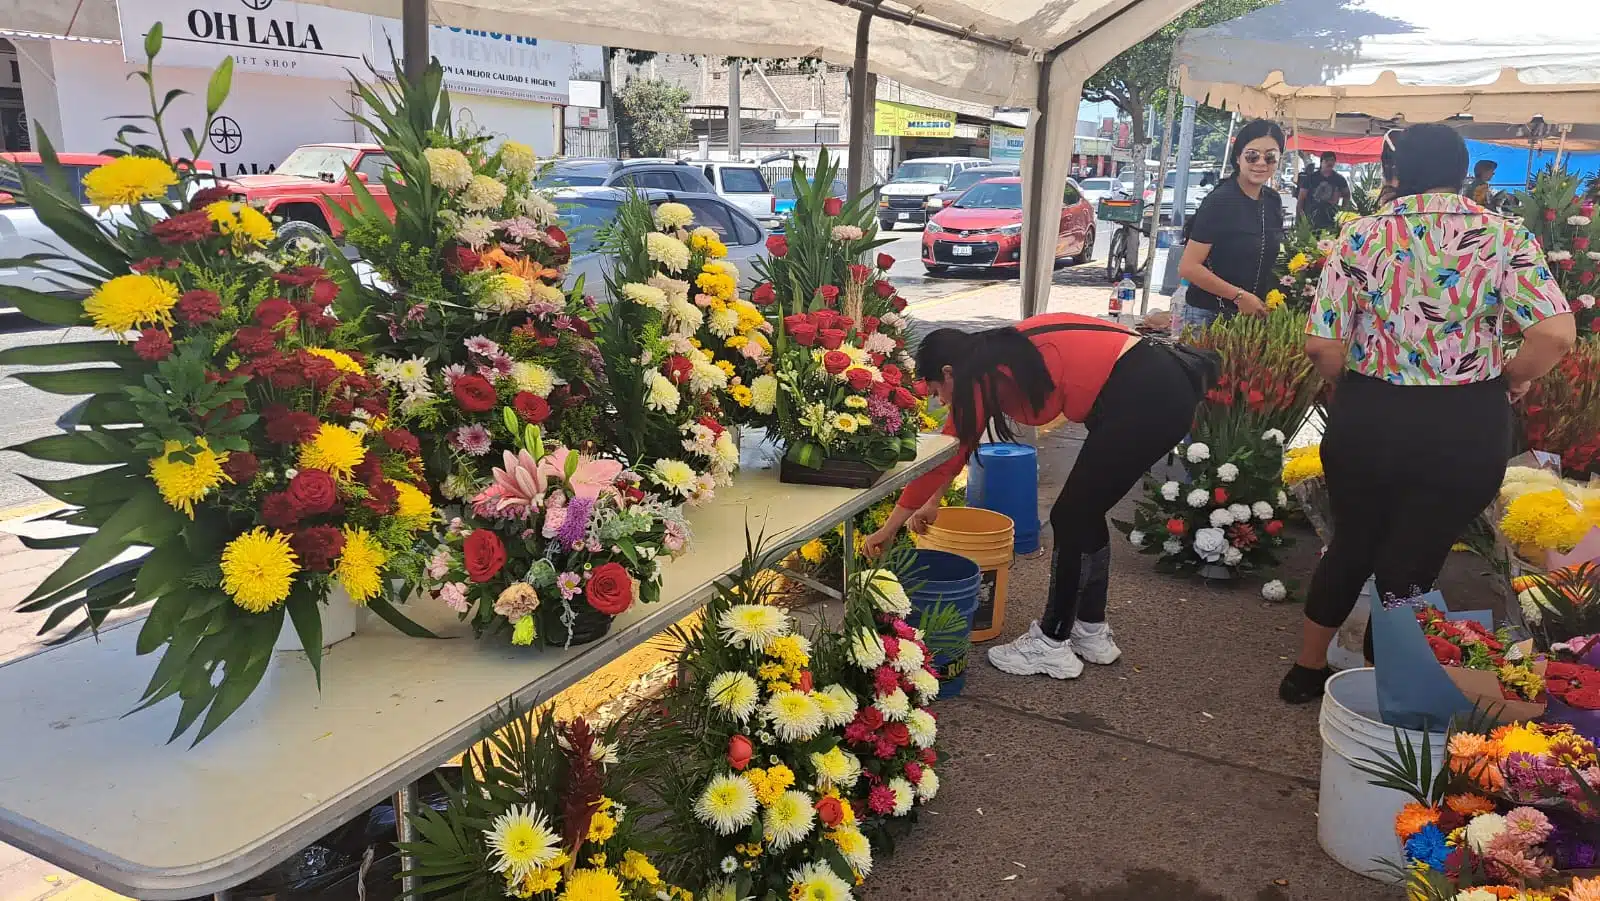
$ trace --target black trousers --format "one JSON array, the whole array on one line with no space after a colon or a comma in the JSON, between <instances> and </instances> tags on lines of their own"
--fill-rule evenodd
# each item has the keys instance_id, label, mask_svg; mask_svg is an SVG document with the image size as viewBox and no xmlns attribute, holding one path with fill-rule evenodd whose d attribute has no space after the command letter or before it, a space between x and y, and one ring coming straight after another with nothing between
<instances>
[{"instance_id":1,"label":"black trousers","mask_svg":"<svg viewBox=\"0 0 1600 901\"><path fill-rule=\"evenodd\" d=\"M1334 394L1321 451L1332 514L1333 538L1311 581L1305 615L1320 626L1338 629L1350 614L1368 577L1374 578L1381 597L1409 598L1432 589L1451 549L1474 518L1494 501L1503 479L1511 445L1511 411L1501 379L1464 386L1401 386L1347 372Z\"/></svg>"},{"instance_id":2,"label":"black trousers","mask_svg":"<svg viewBox=\"0 0 1600 901\"><path fill-rule=\"evenodd\" d=\"M1187 435L1200 397L1183 364L1162 344L1144 341L1129 349L1115 365L1085 423L1090 432L1050 514L1054 543L1049 597L1041 628L1051 639L1067 639L1075 622L1100 623L1105 621L1109 578L1110 536L1107 517L1112 508L1140 481L1145 473Z\"/></svg>"}]
</instances>

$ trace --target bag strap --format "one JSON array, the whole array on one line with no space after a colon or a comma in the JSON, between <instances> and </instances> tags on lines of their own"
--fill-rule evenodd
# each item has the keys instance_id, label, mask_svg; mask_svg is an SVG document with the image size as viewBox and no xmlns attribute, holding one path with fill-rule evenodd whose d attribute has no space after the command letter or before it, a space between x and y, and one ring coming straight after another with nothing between
<instances>
[{"instance_id":1,"label":"bag strap","mask_svg":"<svg viewBox=\"0 0 1600 901\"><path fill-rule=\"evenodd\" d=\"M1108 325L1072 323L1058 323L1031 327L1021 332L1025 337L1029 337L1061 331L1095 331L1119 333L1132 337L1147 337L1137 332Z\"/></svg>"}]
</instances>

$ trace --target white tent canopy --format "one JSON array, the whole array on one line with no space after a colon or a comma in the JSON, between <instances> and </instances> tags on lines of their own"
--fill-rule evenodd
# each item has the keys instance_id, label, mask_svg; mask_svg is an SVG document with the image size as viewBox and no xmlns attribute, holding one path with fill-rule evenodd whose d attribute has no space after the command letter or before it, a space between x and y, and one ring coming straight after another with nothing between
<instances>
[{"instance_id":1,"label":"white tent canopy","mask_svg":"<svg viewBox=\"0 0 1600 901\"><path fill-rule=\"evenodd\" d=\"M1522 123L1539 114L1552 123L1574 124L1600 120L1600 23L1591 0L1285 0L1230 22L1185 34L1175 54L1185 95L1249 116L1331 122L1341 112L1420 122L1467 116L1481 122Z\"/></svg>"}]
</instances>

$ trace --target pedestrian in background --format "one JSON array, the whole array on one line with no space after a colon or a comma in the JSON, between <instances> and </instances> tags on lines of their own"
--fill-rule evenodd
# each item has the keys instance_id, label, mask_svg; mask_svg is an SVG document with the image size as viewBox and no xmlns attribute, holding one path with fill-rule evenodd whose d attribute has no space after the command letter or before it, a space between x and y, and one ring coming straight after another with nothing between
<instances>
[{"instance_id":1,"label":"pedestrian in background","mask_svg":"<svg viewBox=\"0 0 1600 901\"><path fill-rule=\"evenodd\" d=\"M1179 268L1180 277L1189 283L1183 310L1183 326L1203 328L1218 318L1242 313L1255 316L1266 315L1265 295L1271 290L1282 241L1282 199L1269 185L1284 155L1284 133L1278 125L1268 120L1254 120L1240 128L1228 157L1230 173L1203 201L1186 226L1184 253Z\"/></svg>"},{"instance_id":2,"label":"pedestrian in background","mask_svg":"<svg viewBox=\"0 0 1600 901\"><path fill-rule=\"evenodd\" d=\"M1394 140L1395 201L1346 227L1323 272L1306 328L1308 353L1321 376L1336 385L1320 450L1333 520L1333 537L1311 580L1298 659L1280 684L1280 698L1295 705L1319 698L1331 673L1326 658L1329 642L1350 614L1369 576L1375 579L1380 600L1411 599L1431 590L1455 541L1497 496L1511 451L1511 405L1571 349L1576 338L1574 317L1529 230L1491 213L1460 194L1469 158L1462 137L1445 125L1412 126ZM1518 353L1508 360L1504 340L1505 318L1514 319L1524 338ZM1369 626L1366 655L1372 658Z\"/></svg>"},{"instance_id":3,"label":"pedestrian in background","mask_svg":"<svg viewBox=\"0 0 1600 901\"><path fill-rule=\"evenodd\" d=\"M1320 158L1320 166L1303 176L1298 189L1298 215L1308 219L1313 229L1317 231L1330 231L1337 228L1337 218L1339 210L1351 202L1351 192L1348 182L1343 175L1336 171L1337 155L1332 151L1325 151Z\"/></svg>"}]
</instances>

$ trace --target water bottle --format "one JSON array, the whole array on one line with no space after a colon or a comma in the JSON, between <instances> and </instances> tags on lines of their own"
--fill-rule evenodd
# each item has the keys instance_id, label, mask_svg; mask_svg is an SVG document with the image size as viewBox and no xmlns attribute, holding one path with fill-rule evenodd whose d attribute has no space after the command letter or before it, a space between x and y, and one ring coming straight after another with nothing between
<instances>
[{"instance_id":1,"label":"water bottle","mask_svg":"<svg viewBox=\"0 0 1600 901\"><path fill-rule=\"evenodd\" d=\"M1174 337L1180 337L1183 331L1183 315L1186 304L1186 293L1189 283L1185 280L1180 280L1179 286L1172 296L1170 307L1170 334Z\"/></svg>"},{"instance_id":2,"label":"water bottle","mask_svg":"<svg viewBox=\"0 0 1600 901\"><path fill-rule=\"evenodd\" d=\"M1116 287L1111 299L1109 311L1113 317L1119 319L1125 311L1131 310L1136 296L1137 286L1130 276L1125 275Z\"/></svg>"}]
</instances>

